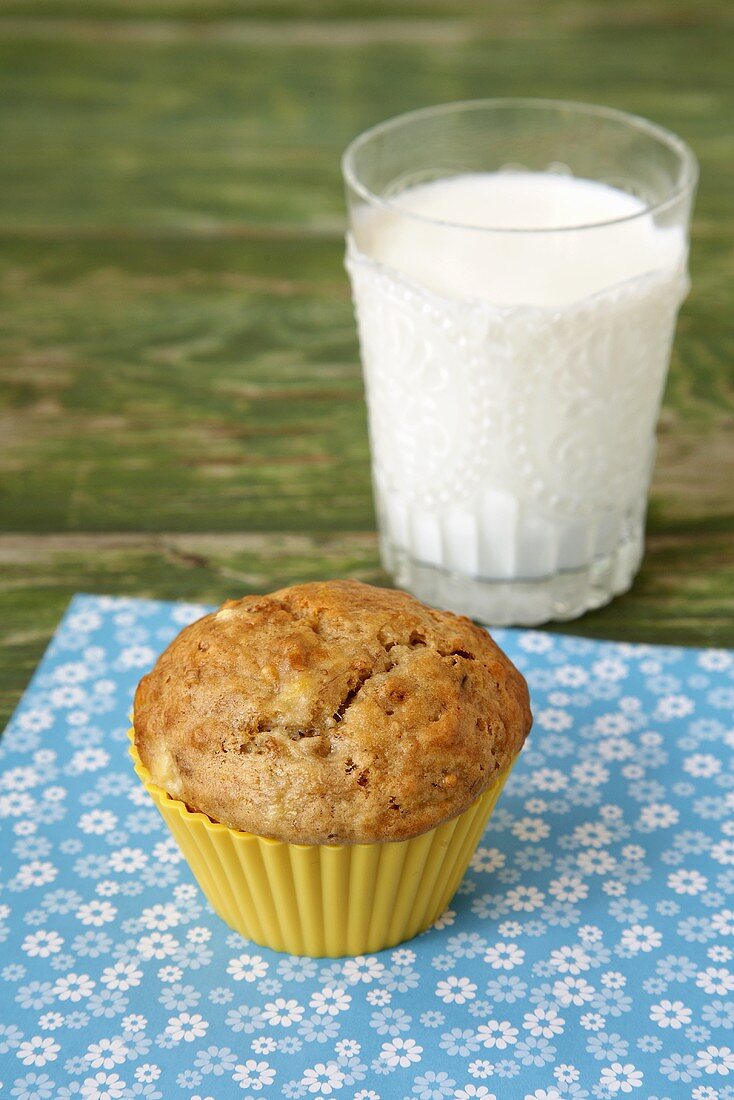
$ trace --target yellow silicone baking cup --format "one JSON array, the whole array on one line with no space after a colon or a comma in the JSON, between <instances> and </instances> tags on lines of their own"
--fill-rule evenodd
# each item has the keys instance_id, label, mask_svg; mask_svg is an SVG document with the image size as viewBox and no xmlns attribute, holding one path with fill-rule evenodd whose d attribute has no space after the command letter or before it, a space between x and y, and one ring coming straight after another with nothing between
<instances>
[{"instance_id":1,"label":"yellow silicone baking cup","mask_svg":"<svg viewBox=\"0 0 734 1100\"><path fill-rule=\"evenodd\" d=\"M154 783L136 751L133 728L129 732L134 768L170 829L201 888L215 911L230 927L257 944L295 955L336 957L372 953L410 939L433 924L449 904L458 887L512 766L507 767L494 782L466 811L427 832L406 841L347 845L313 845L288 843L232 829L191 810Z\"/></svg>"}]
</instances>

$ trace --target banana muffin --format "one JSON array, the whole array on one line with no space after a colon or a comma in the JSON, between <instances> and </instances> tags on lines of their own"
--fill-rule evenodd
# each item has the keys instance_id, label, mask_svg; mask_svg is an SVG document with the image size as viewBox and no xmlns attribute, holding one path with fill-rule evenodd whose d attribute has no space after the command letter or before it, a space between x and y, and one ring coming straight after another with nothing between
<instances>
[{"instance_id":1,"label":"banana muffin","mask_svg":"<svg viewBox=\"0 0 734 1100\"><path fill-rule=\"evenodd\" d=\"M297 844L327 845L383 842L412 838L465 811L496 779L520 751L532 723L525 680L486 632L464 617L429 608L404 592L375 588L352 580L295 585L268 595L231 600L182 631L139 684L134 705L134 744L154 783L187 806L232 829Z\"/></svg>"}]
</instances>

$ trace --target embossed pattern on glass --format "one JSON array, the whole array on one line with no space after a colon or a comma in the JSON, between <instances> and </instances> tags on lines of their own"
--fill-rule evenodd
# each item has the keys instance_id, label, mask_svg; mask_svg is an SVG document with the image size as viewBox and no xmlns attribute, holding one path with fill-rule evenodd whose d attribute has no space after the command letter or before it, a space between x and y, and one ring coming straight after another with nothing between
<instances>
[{"instance_id":1,"label":"embossed pattern on glass","mask_svg":"<svg viewBox=\"0 0 734 1100\"><path fill-rule=\"evenodd\" d=\"M352 213L346 260L355 300L369 412L374 484L384 563L397 580L422 598L492 622L534 622L575 616L629 587L642 557L646 500L654 453L654 434L679 307L688 289L686 227L695 175L693 158L677 139L641 122L608 111L610 131L597 134L598 184L591 183L593 133L577 131L576 111L585 119L592 108L492 101L406 115L358 139L344 160ZM605 222L531 229L491 226L490 192L510 162L509 189L552 177L551 189L574 182L581 200L618 197L624 213ZM486 222L470 223L478 208L463 210L467 225L426 218L415 200L437 186L415 164L429 160L437 142L444 147L434 177L460 187L488 181ZM513 155L513 141L529 140L522 127L546 136L535 162L526 143L521 165ZM475 130L494 139L468 160L466 133ZM563 162L549 160L549 141L555 141ZM462 146L451 174L451 142Z\"/></svg>"}]
</instances>

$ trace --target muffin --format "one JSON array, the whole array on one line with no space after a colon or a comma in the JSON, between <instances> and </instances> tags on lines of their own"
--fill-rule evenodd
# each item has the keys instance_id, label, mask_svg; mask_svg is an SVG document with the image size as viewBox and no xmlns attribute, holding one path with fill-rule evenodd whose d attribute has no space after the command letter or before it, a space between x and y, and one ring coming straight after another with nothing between
<instances>
[{"instance_id":1,"label":"muffin","mask_svg":"<svg viewBox=\"0 0 734 1100\"><path fill-rule=\"evenodd\" d=\"M139 684L135 698L133 739L138 771L172 829L210 902L228 923L256 942L298 954L356 954L395 944L430 925L450 901L531 723L526 682L486 632L465 618L429 608L407 594L348 581L297 585L266 596L233 600L183 630Z\"/></svg>"}]
</instances>

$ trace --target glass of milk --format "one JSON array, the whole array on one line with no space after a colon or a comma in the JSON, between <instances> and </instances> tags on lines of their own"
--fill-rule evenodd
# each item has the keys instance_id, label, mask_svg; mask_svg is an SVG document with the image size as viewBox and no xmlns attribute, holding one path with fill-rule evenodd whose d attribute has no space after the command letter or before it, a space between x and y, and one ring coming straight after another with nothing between
<instances>
[{"instance_id":1,"label":"glass of milk","mask_svg":"<svg viewBox=\"0 0 734 1100\"><path fill-rule=\"evenodd\" d=\"M697 176L696 159L682 140L648 121L613 110L565 102L503 99L449 104L400 116L364 133L347 148L343 163L349 206L347 265L352 282L367 394L375 495L384 565L398 583L426 601L495 624L533 624L575 617L629 588L642 558L647 494L654 457L654 436L679 306L687 292L688 225Z\"/></svg>"}]
</instances>

